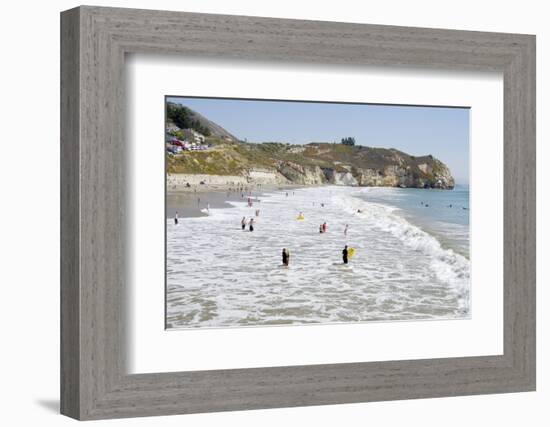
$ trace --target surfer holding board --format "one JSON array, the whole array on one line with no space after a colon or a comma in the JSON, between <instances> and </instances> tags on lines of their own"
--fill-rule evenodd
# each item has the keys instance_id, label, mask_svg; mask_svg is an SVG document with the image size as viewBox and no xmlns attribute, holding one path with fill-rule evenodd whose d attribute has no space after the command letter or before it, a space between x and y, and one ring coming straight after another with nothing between
<instances>
[{"instance_id":1,"label":"surfer holding board","mask_svg":"<svg viewBox=\"0 0 550 427\"><path fill-rule=\"evenodd\" d=\"M342 252L343 263L346 264L348 264L348 260L354 255L355 250L352 248L345 245L345 246Z\"/></svg>"}]
</instances>

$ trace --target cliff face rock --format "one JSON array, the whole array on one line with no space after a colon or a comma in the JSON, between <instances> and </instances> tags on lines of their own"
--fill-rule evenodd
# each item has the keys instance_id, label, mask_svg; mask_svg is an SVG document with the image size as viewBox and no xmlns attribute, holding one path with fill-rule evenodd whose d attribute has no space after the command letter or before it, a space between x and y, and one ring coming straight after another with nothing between
<instances>
[{"instance_id":1,"label":"cliff face rock","mask_svg":"<svg viewBox=\"0 0 550 427\"><path fill-rule=\"evenodd\" d=\"M278 173L285 177L289 182L302 185L317 185L326 183L322 170L317 166L304 166L294 162L286 161L278 162L277 169Z\"/></svg>"},{"instance_id":2,"label":"cliff face rock","mask_svg":"<svg viewBox=\"0 0 550 427\"><path fill-rule=\"evenodd\" d=\"M430 174L434 176L435 183L434 188L448 189L447 188L453 189L455 185L454 179L450 171L446 165L440 161L436 159L434 159L435 170L433 167Z\"/></svg>"},{"instance_id":3,"label":"cliff face rock","mask_svg":"<svg viewBox=\"0 0 550 427\"><path fill-rule=\"evenodd\" d=\"M324 168L323 171L327 183L335 185L354 186L358 186L359 182L353 174L349 171L344 171L338 172L333 169L329 168Z\"/></svg>"},{"instance_id":4,"label":"cliff face rock","mask_svg":"<svg viewBox=\"0 0 550 427\"><path fill-rule=\"evenodd\" d=\"M251 182L259 184L285 184L289 182L287 178L275 170L267 169L251 169L245 176L246 182L250 183Z\"/></svg>"}]
</instances>

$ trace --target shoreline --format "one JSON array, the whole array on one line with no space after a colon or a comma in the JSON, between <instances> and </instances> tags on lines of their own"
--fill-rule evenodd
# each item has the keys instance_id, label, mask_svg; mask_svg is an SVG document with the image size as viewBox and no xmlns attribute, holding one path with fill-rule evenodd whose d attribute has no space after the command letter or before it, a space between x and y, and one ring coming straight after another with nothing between
<instances>
[{"instance_id":1,"label":"shoreline","mask_svg":"<svg viewBox=\"0 0 550 427\"><path fill-rule=\"evenodd\" d=\"M241 176L231 176L192 174L167 174L165 197L165 218L169 219L174 217L177 210L179 218L203 217L209 215L203 211L209 207L221 209L234 207L227 202L245 202L249 196L255 199L263 194L279 191L290 191L294 189L325 187L330 186L359 188L400 188L402 187L379 186L343 186L332 184L296 184L288 182L281 183L250 181ZM419 188L409 187L405 189L426 190ZM454 191L448 190L433 189L437 191Z\"/></svg>"},{"instance_id":2,"label":"shoreline","mask_svg":"<svg viewBox=\"0 0 550 427\"><path fill-rule=\"evenodd\" d=\"M261 199L263 194L279 191L291 190L310 186L289 185L265 185L254 187L242 187L243 190L232 187L225 187L206 185L202 185L200 191L194 191L193 187L184 189L186 191L166 191L165 212L165 219L173 219L177 210L179 218L184 218L203 217L209 215L203 211L209 207L218 209L233 208L228 202L246 202L248 197L252 197L254 200Z\"/></svg>"}]
</instances>

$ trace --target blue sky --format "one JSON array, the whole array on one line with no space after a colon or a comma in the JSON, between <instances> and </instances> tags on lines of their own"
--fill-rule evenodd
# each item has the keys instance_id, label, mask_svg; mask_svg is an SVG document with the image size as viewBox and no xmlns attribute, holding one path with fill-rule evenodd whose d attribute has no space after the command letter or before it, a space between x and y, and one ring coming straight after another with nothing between
<instances>
[{"instance_id":1,"label":"blue sky","mask_svg":"<svg viewBox=\"0 0 550 427\"><path fill-rule=\"evenodd\" d=\"M288 101L271 101L169 97L169 101L182 104L198 112L210 120L218 124L237 137L252 142L266 142L271 141L301 144L312 142L339 142L342 137L355 136L356 144L377 147L394 148L416 156L431 154L446 163L458 183L469 183L469 108L457 108L404 106L328 103L315 103Z\"/></svg>"}]
</instances>

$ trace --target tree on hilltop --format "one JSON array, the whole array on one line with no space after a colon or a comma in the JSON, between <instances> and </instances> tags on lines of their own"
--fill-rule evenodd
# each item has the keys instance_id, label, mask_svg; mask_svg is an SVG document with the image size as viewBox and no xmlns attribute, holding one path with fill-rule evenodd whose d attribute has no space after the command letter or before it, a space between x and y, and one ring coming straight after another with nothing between
<instances>
[{"instance_id":1,"label":"tree on hilltop","mask_svg":"<svg viewBox=\"0 0 550 427\"><path fill-rule=\"evenodd\" d=\"M349 146L354 146L355 144L355 138L353 137L346 137L341 139L341 144Z\"/></svg>"}]
</instances>

